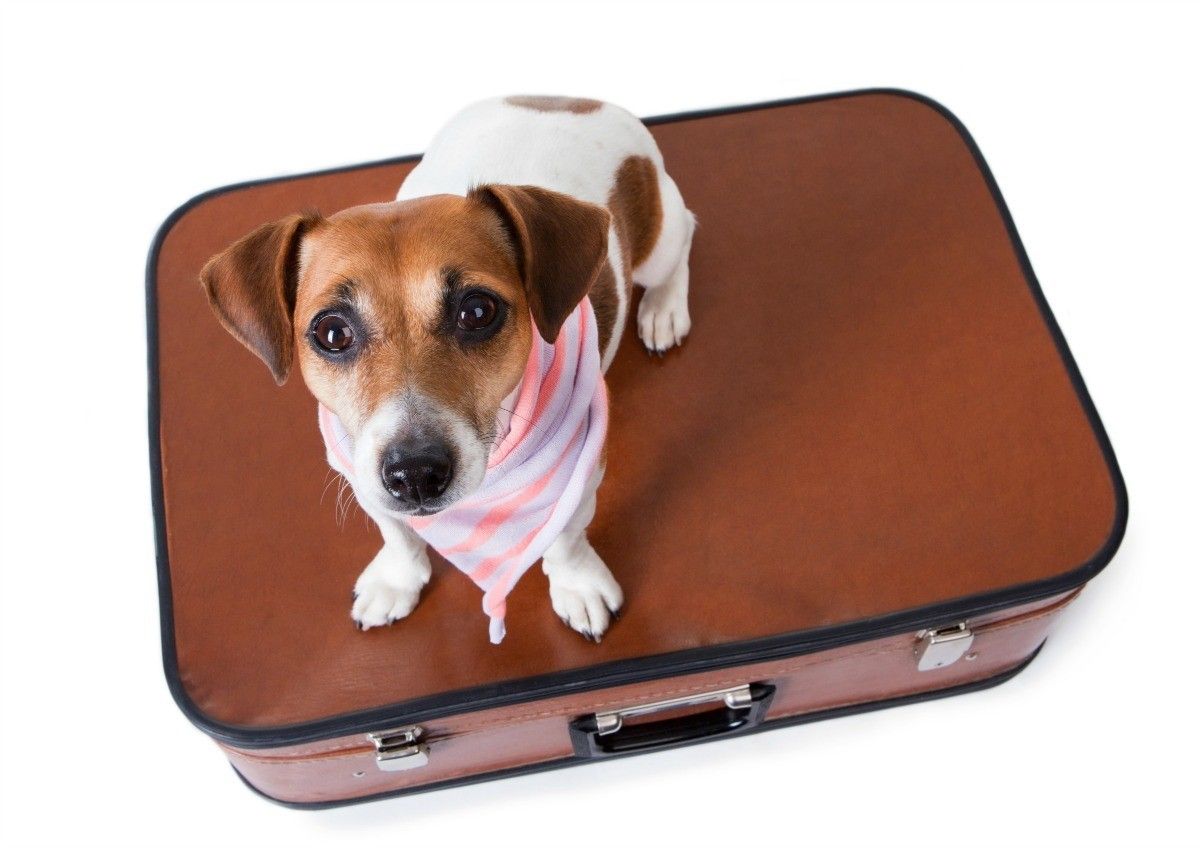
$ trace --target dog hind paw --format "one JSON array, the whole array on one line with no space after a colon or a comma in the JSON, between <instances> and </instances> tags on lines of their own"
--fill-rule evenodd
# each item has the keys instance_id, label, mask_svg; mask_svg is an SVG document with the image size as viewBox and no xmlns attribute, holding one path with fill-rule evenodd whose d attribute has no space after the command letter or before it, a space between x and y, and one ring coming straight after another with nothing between
<instances>
[{"instance_id":1,"label":"dog hind paw","mask_svg":"<svg viewBox=\"0 0 1200 848\"><path fill-rule=\"evenodd\" d=\"M645 291L638 308L638 334L645 346L651 353L661 353L673 346L681 344L691 328L686 292L681 293L678 286L662 285Z\"/></svg>"}]
</instances>

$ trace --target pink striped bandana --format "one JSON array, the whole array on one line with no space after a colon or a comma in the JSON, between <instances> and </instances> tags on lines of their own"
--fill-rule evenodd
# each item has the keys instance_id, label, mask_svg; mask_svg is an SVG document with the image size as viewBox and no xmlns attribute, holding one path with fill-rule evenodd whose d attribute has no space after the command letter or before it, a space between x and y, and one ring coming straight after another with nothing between
<instances>
[{"instance_id":1,"label":"pink striped bandana","mask_svg":"<svg viewBox=\"0 0 1200 848\"><path fill-rule=\"evenodd\" d=\"M596 321L587 298L567 318L554 345L545 342L535 328L524 375L516 391L508 433L492 448L482 484L475 492L432 516L403 518L426 542L483 589L483 610L490 618L490 640L498 645L505 635L506 598L521 576L544 554L576 510L600 458L608 421L607 392L602 374ZM352 443L339 418L319 404L319 423L331 467L352 482Z\"/></svg>"}]
</instances>

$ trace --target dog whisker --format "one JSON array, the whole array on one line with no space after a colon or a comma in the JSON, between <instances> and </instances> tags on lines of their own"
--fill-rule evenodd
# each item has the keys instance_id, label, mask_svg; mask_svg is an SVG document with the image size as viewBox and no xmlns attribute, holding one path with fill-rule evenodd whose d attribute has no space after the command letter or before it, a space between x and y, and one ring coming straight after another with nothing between
<instances>
[{"instance_id":1,"label":"dog whisker","mask_svg":"<svg viewBox=\"0 0 1200 848\"><path fill-rule=\"evenodd\" d=\"M340 483L335 504L335 519L339 526L344 529L346 519L354 499L352 495L348 497L347 493L350 489L349 481L342 477Z\"/></svg>"},{"instance_id":2,"label":"dog whisker","mask_svg":"<svg viewBox=\"0 0 1200 848\"><path fill-rule=\"evenodd\" d=\"M499 408L517 418L528 423L533 430L541 432L545 431L545 426L537 423L525 416L521 415L510 409L501 405ZM493 440L493 447L495 446L495 442Z\"/></svg>"},{"instance_id":3,"label":"dog whisker","mask_svg":"<svg viewBox=\"0 0 1200 848\"><path fill-rule=\"evenodd\" d=\"M329 475L322 489L319 499L319 505L323 505L324 498L329 488L341 475L337 472L330 469Z\"/></svg>"},{"instance_id":4,"label":"dog whisker","mask_svg":"<svg viewBox=\"0 0 1200 848\"><path fill-rule=\"evenodd\" d=\"M350 513L351 509L356 508L357 502L348 483L346 489L347 493L343 501L342 527L344 528Z\"/></svg>"}]
</instances>

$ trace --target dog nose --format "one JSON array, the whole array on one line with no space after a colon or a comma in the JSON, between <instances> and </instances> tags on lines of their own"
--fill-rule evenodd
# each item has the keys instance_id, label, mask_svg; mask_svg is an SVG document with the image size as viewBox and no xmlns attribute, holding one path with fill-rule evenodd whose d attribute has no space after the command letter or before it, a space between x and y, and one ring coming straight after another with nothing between
<instances>
[{"instance_id":1,"label":"dog nose","mask_svg":"<svg viewBox=\"0 0 1200 848\"><path fill-rule=\"evenodd\" d=\"M388 448L383 457L381 472L384 488L398 501L407 506L418 506L440 496L446 490L452 475L452 461L445 447L437 444L424 444L416 447L397 445Z\"/></svg>"}]
</instances>

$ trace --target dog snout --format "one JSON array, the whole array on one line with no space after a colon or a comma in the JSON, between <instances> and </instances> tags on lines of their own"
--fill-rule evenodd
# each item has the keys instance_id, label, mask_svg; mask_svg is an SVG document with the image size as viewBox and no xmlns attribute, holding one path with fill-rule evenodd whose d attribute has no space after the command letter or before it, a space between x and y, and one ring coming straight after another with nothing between
<instances>
[{"instance_id":1,"label":"dog snout","mask_svg":"<svg viewBox=\"0 0 1200 848\"><path fill-rule=\"evenodd\" d=\"M449 451L441 444L424 442L415 444L393 444L382 454L381 475L384 488L404 508L420 508L435 500L445 492L453 475L453 462Z\"/></svg>"}]
</instances>

